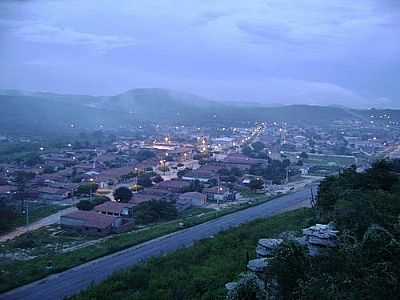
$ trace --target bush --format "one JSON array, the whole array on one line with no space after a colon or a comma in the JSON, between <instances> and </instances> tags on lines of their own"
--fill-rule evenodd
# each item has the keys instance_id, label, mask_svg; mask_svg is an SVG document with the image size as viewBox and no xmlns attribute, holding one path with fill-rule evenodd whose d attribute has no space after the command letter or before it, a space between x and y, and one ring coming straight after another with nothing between
<instances>
[{"instance_id":1,"label":"bush","mask_svg":"<svg viewBox=\"0 0 400 300\"><path fill-rule=\"evenodd\" d=\"M135 212L135 219L138 224L145 224L172 220L176 218L178 214L174 203L172 203L165 201L152 200L147 202L142 203L137 206Z\"/></svg>"}]
</instances>

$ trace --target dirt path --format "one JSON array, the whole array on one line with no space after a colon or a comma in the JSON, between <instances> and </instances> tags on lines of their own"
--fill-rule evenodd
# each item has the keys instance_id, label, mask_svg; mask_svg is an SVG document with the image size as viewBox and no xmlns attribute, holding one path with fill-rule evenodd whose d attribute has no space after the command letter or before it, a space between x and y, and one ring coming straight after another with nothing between
<instances>
[{"instance_id":1,"label":"dirt path","mask_svg":"<svg viewBox=\"0 0 400 300\"><path fill-rule=\"evenodd\" d=\"M0 242L6 242L7 240L11 240L25 233L47 226L58 223L60 218L60 216L70 213L77 210L77 208L75 207L69 207L69 208L62 210L58 211L58 212L39 220L32 223L27 226L24 226L18 227L13 231L4 235L0 236Z\"/></svg>"}]
</instances>

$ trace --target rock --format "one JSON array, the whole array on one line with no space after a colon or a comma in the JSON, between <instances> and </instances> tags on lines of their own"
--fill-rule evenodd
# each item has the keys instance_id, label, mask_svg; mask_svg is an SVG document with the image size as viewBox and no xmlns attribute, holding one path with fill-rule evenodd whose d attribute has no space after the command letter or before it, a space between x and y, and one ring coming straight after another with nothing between
<instances>
[{"instance_id":1,"label":"rock","mask_svg":"<svg viewBox=\"0 0 400 300\"><path fill-rule=\"evenodd\" d=\"M258 244L256 250L257 256L258 258L271 257L273 253L273 251L284 241L281 239L260 239L258 242Z\"/></svg>"},{"instance_id":2,"label":"rock","mask_svg":"<svg viewBox=\"0 0 400 300\"><path fill-rule=\"evenodd\" d=\"M247 265L247 269L252 272L257 273L261 273L265 271L268 266L268 262L269 263L267 258L260 258L258 259L250 260Z\"/></svg>"},{"instance_id":3,"label":"rock","mask_svg":"<svg viewBox=\"0 0 400 300\"><path fill-rule=\"evenodd\" d=\"M228 293L233 290L238 286L238 283L236 282L229 282L225 284L225 287L228 292Z\"/></svg>"},{"instance_id":4,"label":"rock","mask_svg":"<svg viewBox=\"0 0 400 300\"><path fill-rule=\"evenodd\" d=\"M338 246L337 235L338 233L331 224L326 225L320 224L315 225L305 229L303 229L303 238L305 241L305 245L308 247L310 256L316 256L321 254L321 250L328 248L334 248Z\"/></svg>"}]
</instances>

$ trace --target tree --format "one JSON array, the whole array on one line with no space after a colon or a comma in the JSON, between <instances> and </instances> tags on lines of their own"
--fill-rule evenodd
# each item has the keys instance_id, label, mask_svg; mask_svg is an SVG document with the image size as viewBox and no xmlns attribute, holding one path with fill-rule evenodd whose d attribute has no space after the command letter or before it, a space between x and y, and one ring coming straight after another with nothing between
<instances>
[{"instance_id":1,"label":"tree","mask_svg":"<svg viewBox=\"0 0 400 300\"><path fill-rule=\"evenodd\" d=\"M228 292L227 299L230 300L262 300L267 299L264 284L255 274L251 273L245 273L240 275L240 278L236 285L233 289Z\"/></svg>"},{"instance_id":2,"label":"tree","mask_svg":"<svg viewBox=\"0 0 400 300\"><path fill-rule=\"evenodd\" d=\"M158 183L162 182L164 180L159 174L155 176L152 178L152 180L153 182Z\"/></svg>"},{"instance_id":3,"label":"tree","mask_svg":"<svg viewBox=\"0 0 400 300\"><path fill-rule=\"evenodd\" d=\"M93 209L96 206L105 202L109 201L111 200L107 197L103 196L95 196L91 201L86 199L80 201L76 206L79 210L84 210L88 211Z\"/></svg>"},{"instance_id":4,"label":"tree","mask_svg":"<svg viewBox=\"0 0 400 300\"><path fill-rule=\"evenodd\" d=\"M76 205L76 207L80 210L90 211L91 210L94 208L94 204L91 201L87 200L83 200L79 201Z\"/></svg>"},{"instance_id":5,"label":"tree","mask_svg":"<svg viewBox=\"0 0 400 300\"><path fill-rule=\"evenodd\" d=\"M302 152L300 155L300 158L304 160L307 159L308 159L309 156L308 155L306 152Z\"/></svg>"},{"instance_id":6,"label":"tree","mask_svg":"<svg viewBox=\"0 0 400 300\"><path fill-rule=\"evenodd\" d=\"M255 150L253 151L260 152L266 148L266 145L263 143L258 141L253 143L252 142L251 147Z\"/></svg>"},{"instance_id":7,"label":"tree","mask_svg":"<svg viewBox=\"0 0 400 300\"><path fill-rule=\"evenodd\" d=\"M31 172L20 171L16 171L14 175L14 179L17 185L17 191L14 197L18 201L20 201L21 209L23 212L25 204L24 202L26 195L26 186L28 182L35 178L36 174Z\"/></svg>"},{"instance_id":8,"label":"tree","mask_svg":"<svg viewBox=\"0 0 400 300\"><path fill-rule=\"evenodd\" d=\"M0 232L2 232L8 229L15 223L17 216L15 210L1 203L0 204Z\"/></svg>"},{"instance_id":9,"label":"tree","mask_svg":"<svg viewBox=\"0 0 400 300\"><path fill-rule=\"evenodd\" d=\"M259 178L255 178L257 179L252 179L249 183L249 188L253 191L259 190L264 188L264 181Z\"/></svg>"},{"instance_id":10,"label":"tree","mask_svg":"<svg viewBox=\"0 0 400 300\"><path fill-rule=\"evenodd\" d=\"M270 266L267 270L266 276L270 278L274 276L277 280L279 287L280 293L283 299L296 299L293 296L295 291L298 287L299 280L304 280L308 269L309 269L309 265L307 253L305 248L297 243L292 241L287 241L278 246L278 248L274 251L274 255Z\"/></svg>"},{"instance_id":11,"label":"tree","mask_svg":"<svg viewBox=\"0 0 400 300\"><path fill-rule=\"evenodd\" d=\"M161 200L152 200L150 201L141 203L136 207L134 215L135 219L138 224L145 224L172 220L177 217L177 211L174 203L169 202Z\"/></svg>"},{"instance_id":12,"label":"tree","mask_svg":"<svg viewBox=\"0 0 400 300\"><path fill-rule=\"evenodd\" d=\"M88 195L92 194L96 192L98 188L98 184L94 182L89 182L80 185L75 192L75 194L79 196L82 195Z\"/></svg>"},{"instance_id":13,"label":"tree","mask_svg":"<svg viewBox=\"0 0 400 300\"><path fill-rule=\"evenodd\" d=\"M130 199L131 200L133 194L131 190L127 187L121 186L115 190L113 195L115 199L119 202L127 203Z\"/></svg>"},{"instance_id":14,"label":"tree","mask_svg":"<svg viewBox=\"0 0 400 300\"><path fill-rule=\"evenodd\" d=\"M153 184L151 179L149 175L143 175L139 177L138 176L137 184L138 184L144 187L151 187Z\"/></svg>"},{"instance_id":15,"label":"tree","mask_svg":"<svg viewBox=\"0 0 400 300\"><path fill-rule=\"evenodd\" d=\"M155 153L149 150L142 149L137 152L135 156L135 159L141 162L142 161L155 157Z\"/></svg>"}]
</instances>

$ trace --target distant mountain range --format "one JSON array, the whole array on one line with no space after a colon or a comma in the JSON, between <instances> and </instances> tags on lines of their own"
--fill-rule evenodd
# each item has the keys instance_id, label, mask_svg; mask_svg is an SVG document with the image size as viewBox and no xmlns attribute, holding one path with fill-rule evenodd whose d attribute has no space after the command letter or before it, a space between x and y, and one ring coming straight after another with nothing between
<instances>
[{"instance_id":1,"label":"distant mountain range","mask_svg":"<svg viewBox=\"0 0 400 300\"><path fill-rule=\"evenodd\" d=\"M296 105L269 107L258 105L243 105L211 101L194 95L163 89L134 89L118 95L110 96L66 95L40 92L27 92L12 90L0 90L0 101L1 105L0 120L0 134L11 133L66 133L103 128L108 129L129 128L144 122L176 124L191 124L195 125L208 124L242 124L246 122L262 121L266 120L314 124L327 124L336 120L361 119L369 115L369 111L353 110L340 107L330 107L303 105Z\"/></svg>"}]
</instances>

